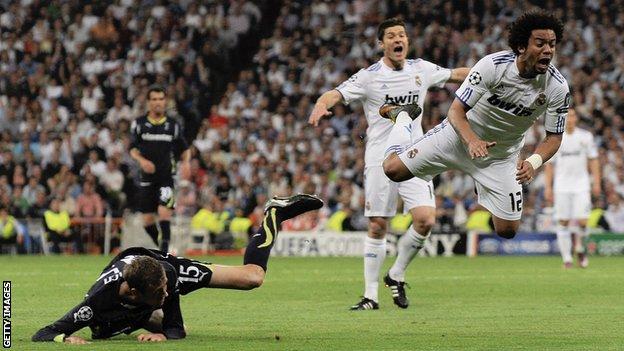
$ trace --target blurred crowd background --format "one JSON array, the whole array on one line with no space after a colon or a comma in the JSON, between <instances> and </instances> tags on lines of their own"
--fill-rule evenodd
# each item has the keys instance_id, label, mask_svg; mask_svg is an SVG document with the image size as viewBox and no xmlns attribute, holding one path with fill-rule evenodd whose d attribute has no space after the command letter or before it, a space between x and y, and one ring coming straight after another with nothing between
<instances>
[{"instance_id":1,"label":"blurred crowd background","mask_svg":"<svg viewBox=\"0 0 624 351\"><path fill-rule=\"evenodd\" d=\"M201 209L229 215L218 218L245 217L258 224L267 197L303 192L319 194L328 204L320 213L288 222L286 230L306 230L330 227L337 230L366 230L367 221L363 216L363 176L366 121L360 104L335 106L333 117L312 128L306 121L317 97L380 58L375 31L379 22L390 16L402 16L409 25L410 57L420 57L445 67L471 66L485 54L507 49L506 26L524 11L533 8L538 2L481 0L453 2L439 1L376 1L372 0L310 1L204 1L126 0L87 2L72 0L0 0L0 205L16 218L41 218L53 198L73 217L101 217L107 212L118 218L134 208L138 166L128 155L130 121L146 113L146 89L153 82L167 87L168 115L181 121L193 150L193 179L178 182L176 215L191 217ZM624 137L624 35L624 1L579 0L539 2L565 23L564 39L558 44L555 65L568 80L581 127L591 131L600 149L603 195L594 199L593 225L624 233ZM473 181L466 175L448 171L435 179L439 231L464 230L476 205ZM550 205L544 201L542 175L525 189L523 230L543 229L552 223ZM444 119L457 85L429 92L423 122L425 131ZM540 120L527 135L526 148L531 151L544 133ZM396 231L402 231L406 220L397 220Z\"/></svg>"}]
</instances>

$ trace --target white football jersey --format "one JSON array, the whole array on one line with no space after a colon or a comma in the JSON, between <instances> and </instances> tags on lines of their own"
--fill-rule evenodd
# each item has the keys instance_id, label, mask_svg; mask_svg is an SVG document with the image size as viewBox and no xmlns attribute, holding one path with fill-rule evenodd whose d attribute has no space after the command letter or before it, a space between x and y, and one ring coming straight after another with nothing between
<instances>
[{"instance_id":1,"label":"white football jersey","mask_svg":"<svg viewBox=\"0 0 624 351\"><path fill-rule=\"evenodd\" d=\"M416 103L422 108L429 88L433 86L441 86L450 78L451 70L441 67L422 59L411 59L406 61L402 70L395 70L387 66L382 59L366 69L362 69L336 88L342 94L345 105L357 99L362 101L366 118L368 123L365 162L366 166L381 166L383 161L386 142L393 125L389 120L382 118L379 114L379 108L386 103L393 103L401 105ZM422 136L422 116L418 116L411 124L413 139Z\"/></svg>"},{"instance_id":2,"label":"white football jersey","mask_svg":"<svg viewBox=\"0 0 624 351\"><path fill-rule=\"evenodd\" d=\"M590 190L590 180L588 168L588 159L593 159L598 157L598 153L593 136L590 132L576 127L572 133L564 133L561 145L558 151L555 155L552 160L554 164L554 192L578 192Z\"/></svg>"},{"instance_id":3,"label":"white football jersey","mask_svg":"<svg viewBox=\"0 0 624 351\"><path fill-rule=\"evenodd\" d=\"M490 158L505 158L520 150L524 143L524 134L538 118L544 114L545 131L556 133L563 133L570 99L569 87L565 79L554 66L550 65L546 73L538 75L534 78L527 79L520 76L516 63L516 55L511 51L503 51L485 56L473 67L461 86L456 92L456 97L471 109L467 113L467 117L474 132L484 141L494 141L498 144L488 150Z\"/></svg>"}]
</instances>

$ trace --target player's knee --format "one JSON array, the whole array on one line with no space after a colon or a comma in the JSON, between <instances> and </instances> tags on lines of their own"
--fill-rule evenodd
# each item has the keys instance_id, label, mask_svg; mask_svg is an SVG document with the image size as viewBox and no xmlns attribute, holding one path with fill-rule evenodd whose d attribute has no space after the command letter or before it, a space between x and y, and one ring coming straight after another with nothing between
<instances>
[{"instance_id":1,"label":"player's knee","mask_svg":"<svg viewBox=\"0 0 624 351\"><path fill-rule=\"evenodd\" d=\"M399 170L397 166L397 162L396 162L398 158L396 154L393 154L389 156L384 160L383 165L384 172L389 179L396 182L399 177Z\"/></svg>"},{"instance_id":2,"label":"player's knee","mask_svg":"<svg viewBox=\"0 0 624 351\"><path fill-rule=\"evenodd\" d=\"M248 267L245 278L245 280L243 285L243 289L247 290L251 290L260 287L263 283L265 275L265 271L260 267L256 265L247 265Z\"/></svg>"},{"instance_id":3,"label":"player's knee","mask_svg":"<svg viewBox=\"0 0 624 351\"><path fill-rule=\"evenodd\" d=\"M387 227L387 223L385 219L381 217L371 217L369 220L369 232L372 237L377 238L383 238L385 235Z\"/></svg>"},{"instance_id":4,"label":"player's knee","mask_svg":"<svg viewBox=\"0 0 624 351\"><path fill-rule=\"evenodd\" d=\"M497 234L501 237L506 239L510 239L514 238L517 232L518 231L514 228L503 228L499 229L496 229Z\"/></svg>"},{"instance_id":5,"label":"player's knee","mask_svg":"<svg viewBox=\"0 0 624 351\"><path fill-rule=\"evenodd\" d=\"M425 217L423 218L418 218L414 221L413 226L415 231L420 234L424 235L428 234L431 230L435 223L435 217Z\"/></svg>"}]
</instances>

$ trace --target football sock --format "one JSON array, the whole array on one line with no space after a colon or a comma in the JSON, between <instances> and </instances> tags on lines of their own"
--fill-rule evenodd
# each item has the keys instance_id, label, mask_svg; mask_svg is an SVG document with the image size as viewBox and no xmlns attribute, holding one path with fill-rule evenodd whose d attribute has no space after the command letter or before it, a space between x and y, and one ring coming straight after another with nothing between
<instances>
[{"instance_id":1,"label":"football sock","mask_svg":"<svg viewBox=\"0 0 624 351\"><path fill-rule=\"evenodd\" d=\"M411 225L404 235L402 235L398 242L397 247L398 255L393 265L389 271L389 275L393 279L401 282L405 280L405 272L409 264L420 250L421 250L427 237L416 232L412 225Z\"/></svg>"},{"instance_id":2,"label":"football sock","mask_svg":"<svg viewBox=\"0 0 624 351\"><path fill-rule=\"evenodd\" d=\"M153 241L155 245L158 245L158 239L159 233L158 228L155 223L149 225L144 227L145 230L150 237Z\"/></svg>"},{"instance_id":3,"label":"football sock","mask_svg":"<svg viewBox=\"0 0 624 351\"><path fill-rule=\"evenodd\" d=\"M585 227L577 226L575 231L576 235L575 250L576 253L585 253L585 249L584 240L588 235L588 231L587 227Z\"/></svg>"},{"instance_id":4,"label":"football sock","mask_svg":"<svg viewBox=\"0 0 624 351\"><path fill-rule=\"evenodd\" d=\"M407 146L411 144L411 124L412 120L407 112L403 111L398 114L398 115L389 135L387 140L386 146L386 150L383 157L386 157L394 152L401 153Z\"/></svg>"},{"instance_id":5,"label":"football sock","mask_svg":"<svg viewBox=\"0 0 624 351\"><path fill-rule=\"evenodd\" d=\"M364 297L368 298L378 303L379 274L386 255L386 239L374 239L367 236L365 239L364 248L364 267L365 289Z\"/></svg>"},{"instance_id":6,"label":"football sock","mask_svg":"<svg viewBox=\"0 0 624 351\"><path fill-rule=\"evenodd\" d=\"M161 251L168 252L170 238L171 236L170 221L166 220L162 220L164 221L159 221L160 229L161 227L162 236L161 240L160 249Z\"/></svg>"},{"instance_id":7,"label":"football sock","mask_svg":"<svg viewBox=\"0 0 624 351\"><path fill-rule=\"evenodd\" d=\"M572 243L570 230L566 226L558 225L557 228L557 240L562 258L564 263L572 262Z\"/></svg>"},{"instance_id":8,"label":"football sock","mask_svg":"<svg viewBox=\"0 0 624 351\"><path fill-rule=\"evenodd\" d=\"M270 253L273 246L275 237L277 236L279 224L280 223L276 215L277 210L275 208L271 208L265 215L265 216L258 232L251 236L244 255L244 264L254 264L260 266L265 271L267 271L267 265Z\"/></svg>"}]
</instances>

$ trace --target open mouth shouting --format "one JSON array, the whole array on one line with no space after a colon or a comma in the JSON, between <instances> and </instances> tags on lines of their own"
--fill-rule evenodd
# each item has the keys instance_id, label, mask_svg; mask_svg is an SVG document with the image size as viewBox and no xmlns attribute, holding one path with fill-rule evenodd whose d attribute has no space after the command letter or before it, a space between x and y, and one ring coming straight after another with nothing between
<instances>
[{"instance_id":1,"label":"open mouth shouting","mask_svg":"<svg viewBox=\"0 0 624 351\"><path fill-rule=\"evenodd\" d=\"M535 65L536 71L541 72L546 72L551 61L551 58L547 57L546 57L538 60Z\"/></svg>"},{"instance_id":2,"label":"open mouth shouting","mask_svg":"<svg viewBox=\"0 0 624 351\"><path fill-rule=\"evenodd\" d=\"M392 51L396 57L401 57L405 55L405 49L403 45L404 44L397 44L392 50Z\"/></svg>"}]
</instances>

